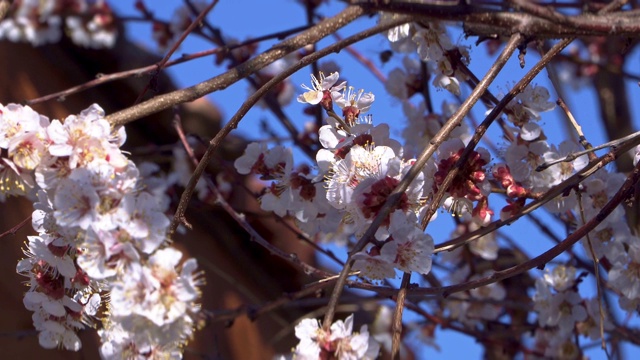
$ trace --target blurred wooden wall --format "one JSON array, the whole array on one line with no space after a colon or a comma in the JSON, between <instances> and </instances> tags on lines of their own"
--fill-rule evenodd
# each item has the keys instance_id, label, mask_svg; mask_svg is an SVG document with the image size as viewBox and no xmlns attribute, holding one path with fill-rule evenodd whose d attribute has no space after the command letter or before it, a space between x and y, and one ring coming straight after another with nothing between
<instances>
[{"instance_id":1,"label":"blurred wooden wall","mask_svg":"<svg viewBox=\"0 0 640 360\"><path fill-rule=\"evenodd\" d=\"M247 304L256 305L276 298L285 292L298 290L304 276L287 264L269 255L255 243L250 242L246 234L224 212L210 205L196 203L198 210L186 214L195 229L175 238L176 246L196 257L205 273L207 284L203 290L202 309L211 311L234 308ZM15 102L19 103L74 86L95 78L98 73L106 74L152 64L159 58L121 37L113 50L91 50L77 47L65 40L58 44L34 48L27 44L0 42L0 103ZM31 314L22 304L24 278L16 274L15 268L18 260L23 258L22 247L27 235L34 233L29 223L14 235L0 239L0 291L0 347L3 359L25 358L72 359L98 359L97 341L93 331L83 331L83 349L78 353L40 348L31 321ZM302 314L291 309L264 316L252 322L244 315L230 325L222 322L212 322L199 332L184 354L186 359L268 359L277 351L288 351L294 344L293 334L272 344L271 337ZM62 101L50 101L32 107L50 118L63 118L97 102L107 114L130 106L150 79L143 77L113 82L69 97ZM128 139L125 148L176 143L177 137L171 125L173 113L165 111L127 126ZM217 107L203 99L181 107L186 130L208 139L218 131L223 117ZM267 219L252 221L262 233L305 260L312 262L313 253L281 225ZM30 215L33 206L22 199L13 198L0 205L0 232L4 232ZM219 157L231 161L244 151L243 139L233 138L225 146ZM256 201L243 190L232 193L232 202L241 209L257 210ZM175 88L170 79L163 75L159 79L156 91L163 93ZM247 180L247 186L255 188L260 186Z\"/></svg>"}]
</instances>

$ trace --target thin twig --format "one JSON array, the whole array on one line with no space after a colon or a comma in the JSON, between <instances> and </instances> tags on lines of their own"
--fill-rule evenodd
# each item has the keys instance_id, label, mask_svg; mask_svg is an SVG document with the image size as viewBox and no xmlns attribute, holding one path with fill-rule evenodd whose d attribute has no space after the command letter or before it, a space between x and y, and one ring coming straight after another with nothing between
<instances>
[{"instance_id":1,"label":"thin twig","mask_svg":"<svg viewBox=\"0 0 640 360\"><path fill-rule=\"evenodd\" d=\"M290 53L308 44L316 42L351 22L365 13L361 7L350 6L338 14L292 38L285 40L252 59L245 62L222 74L190 87L174 91L166 94L160 95L146 101L112 114L106 117L112 126L120 126L179 104L192 101L210 93L223 89L248 76Z\"/></svg>"},{"instance_id":2,"label":"thin twig","mask_svg":"<svg viewBox=\"0 0 640 360\"><path fill-rule=\"evenodd\" d=\"M574 160L578 157L586 154L590 154L595 151L603 149L609 147L619 147L623 146L628 147L629 144L634 145L640 144L640 131L628 135L602 144L585 150L573 153L561 158L543 163L536 168L536 171L542 171L553 165L563 162L570 162Z\"/></svg>"},{"instance_id":3,"label":"thin twig","mask_svg":"<svg viewBox=\"0 0 640 360\"><path fill-rule=\"evenodd\" d=\"M559 58L561 58L562 54L558 54L556 57L556 62L551 62L547 64L546 68L548 77L552 86L555 90L556 94L561 102L566 96L564 88L561 84L560 78L556 64L555 64ZM564 122L563 123L568 139L575 141L577 141L576 134L571 131L570 123ZM535 45L540 55L542 56L546 53L545 46L549 49L552 45L547 45L548 41L546 42L540 41ZM565 110L565 117L570 121L568 114Z\"/></svg>"},{"instance_id":4,"label":"thin twig","mask_svg":"<svg viewBox=\"0 0 640 360\"><path fill-rule=\"evenodd\" d=\"M456 61L456 67L464 74L469 78L467 82L472 88L476 87L480 80L476 76L459 58L455 57L454 58ZM501 101L494 96L488 88L484 94L483 94L481 99L487 108L490 109L498 105L498 103ZM510 143L516 140L509 126L507 125L502 117L498 117L497 121L502 129L503 135ZM509 114L509 109L505 109L504 112ZM470 111L469 115L471 118L472 114Z\"/></svg>"},{"instance_id":5,"label":"thin twig","mask_svg":"<svg viewBox=\"0 0 640 360\"><path fill-rule=\"evenodd\" d=\"M30 215L19 223L13 227L6 231L0 234L0 238L2 238L8 235L15 235L18 230L19 230L26 224L30 221L32 217Z\"/></svg>"},{"instance_id":6,"label":"thin twig","mask_svg":"<svg viewBox=\"0 0 640 360\"><path fill-rule=\"evenodd\" d=\"M245 314L253 321L262 315L267 314L296 300L315 293L333 284L330 280L325 282L318 282L310 286L304 288L294 293L287 294L276 300L266 303L260 307L243 305L231 310L213 311L207 311L206 314L213 322L233 320L239 316Z\"/></svg>"},{"instance_id":7,"label":"thin twig","mask_svg":"<svg viewBox=\"0 0 640 360\"><path fill-rule=\"evenodd\" d=\"M159 62L154 64L129 70L108 74L101 74L95 79L70 88L34 99L26 101L26 105L32 105L54 99L61 101L71 95L110 82L134 76L140 76L144 74L148 74L159 67ZM212 49L190 54L183 54L180 58L166 62L162 68L166 68L196 59L207 56L226 52L252 44L275 38L280 39L284 38L290 35L307 29L309 26L302 26L291 29L277 32L254 38L232 45L223 46Z\"/></svg>"},{"instance_id":8,"label":"thin twig","mask_svg":"<svg viewBox=\"0 0 640 360\"><path fill-rule=\"evenodd\" d=\"M396 303L395 310L393 315L392 332L392 345L391 358L394 360L399 359L400 350L400 346L402 331L402 317L403 311L405 304L406 292L410 282L411 273L404 273L402 279L400 288L396 299Z\"/></svg>"},{"instance_id":9,"label":"thin twig","mask_svg":"<svg viewBox=\"0 0 640 360\"><path fill-rule=\"evenodd\" d=\"M290 119L285 113L281 105L277 100L273 93L266 93L262 99L266 106L272 113L286 130L289 134L295 145L311 159L315 159L315 151L306 143L300 141L299 132ZM226 42L220 29L212 26L207 20L202 23L213 35L215 43L220 46L225 46ZM250 75L245 78L253 89L258 89L265 80L261 77L259 72L256 72L255 76ZM240 59L232 52L227 52L226 57L234 68L246 60ZM185 0L193 12L197 10L189 0Z\"/></svg>"},{"instance_id":10,"label":"thin twig","mask_svg":"<svg viewBox=\"0 0 640 360\"><path fill-rule=\"evenodd\" d=\"M568 107L560 96L556 102L565 113L572 126L576 132L579 138L579 142L585 150L589 150L594 147L589 143L584 134L581 126L580 126ZM597 156L593 153L589 153L589 160L594 160Z\"/></svg>"},{"instance_id":11,"label":"thin twig","mask_svg":"<svg viewBox=\"0 0 640 360\"><path fill-rule=\"evenodd\" d=\"M288 262L305 273L316 278L324 279L335 275L316 268L300 260L297 255L293 253L289 254L270 243L259 234L246 220L244 215L240 214L233 209L224 198L214 183L210 179L205 178L208 188L212 193L215 199L216 204L220 206L251 236L251 240L256 242L272 254ZM182 143L184 148L195 167L199 165L182 129L179 116L174 115L174 126ZM185 222L183 213L180 218L182 222ZM176 220L176 216L174 216L174 221Z\"/></svg>"},{"instance_id":12,"label":"thin twig","mask_svg":"<svg viewBox=\"0 0 640 360\"><path fill-rule=\"evenodd\" d=\"M298 229L283 218L279 216L275 215L275 220L282 224L298 238L313 248L320 253L323 254L331 259L335 262L340 265L344 265L344 262L341 260L331 251L323 248Z\"/></svg>"},{"instance_id":13,"label":"thin twig","mask_svg":"<svg viewBox=\"0 0 640 360\"><path fill-rule=\"evenodd\" d=\"M595 253L591 239L590 233L586 233L586 238L588 246L589 251L592 258L594 268L594 272L596 283L598 304L599 308L599 315L600 319L599 327L601 342L601 347L609 356L605 341L604 332L604 326L605 316L602 301L603 297L603 293L601 284L600 280L599 267L600 262L598 258ZM576 191L580 215L582 223L586 222L582 200L582 197L580 191Z\"/></svg>"},{"instance_id":14,"label":"thin twig","mask_svg":"<svg viewBox=\"0 0 640 360\"><path fill-rule=\"evenodd\" d=\"M151 85L153 81L159 74L161 69L163 69L165 65L173 54L192 31L199 25L202 20L209 12L218 2L220 0L214 0L207 7L203 9L193 22L191 22L187 28L183 32L178 39L172 46L158 64L157 67L152 74L152 78L138 96L134 103L134 105L140 102L143 97Z\"/></svg>"}]
</instances>

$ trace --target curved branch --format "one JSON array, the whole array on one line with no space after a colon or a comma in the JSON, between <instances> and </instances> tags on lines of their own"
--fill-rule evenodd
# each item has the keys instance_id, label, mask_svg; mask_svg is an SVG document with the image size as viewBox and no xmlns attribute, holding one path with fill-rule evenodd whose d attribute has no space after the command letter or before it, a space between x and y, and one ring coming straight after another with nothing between
<instances>
[{"instance_id":1,"label":"curved branch","mask_svg":"<svg viewBox=\"0 0 640 360\"><path fill-rule=\"evenodd\" d=\"M189 54L184 54L178 58L167 62L161 67L159 62L142 67L109 74L98 74L95 79L70 88L34 99L26 101L26 105L32 105L47 101L54 99L61 101L70 95L104 84L129 77L146 75L150 75L152 71L160 68L165 69L171 66L181 64L192 60L219 53L224 53L248 45L257 43L274 38L282 39L282 38L309 28L308 26L302 26L249 39L233 45L223 46L217 47L212 49Z\"/></svg>"},{"instance_id":2,"label":"curved branch","mask_svg":"<svg viewBox=\"0 0 640 360\"><path fill-rule=\"evenodd\" d=\"M190 87L161 95L131 107L107 116L106 120L114 126L119 126L171 107L177 104L193 101L205 95L225 88L259 70L276 60L306 45L316 42L348 24L365 13L363 8L356 6L350 6L337 15L328 19L292 38L284 41L258 56L229 70L222 74Z\"/></svg>"}]
</instances>

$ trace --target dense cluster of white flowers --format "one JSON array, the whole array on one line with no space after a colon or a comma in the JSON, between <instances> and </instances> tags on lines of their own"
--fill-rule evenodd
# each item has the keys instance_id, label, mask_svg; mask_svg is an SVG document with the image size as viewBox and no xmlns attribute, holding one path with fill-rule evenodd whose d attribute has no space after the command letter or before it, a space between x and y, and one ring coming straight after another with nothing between
<instances>
[{"instance_id":1,"label":"dense cluster of white flowers","mask_svg":"<svg viewBox=\"0 0 640 360\"><path fill-rule=\"evenodd\" d=\"M375 126L359 116L368 110L374 100L373 94L355 90L344 82L336 85L340 74L336 72L326 77L322 74L317 78L312 76L312 87L304 86L306 92L298 97L298 101L332 110L334 103L341 108L344 120L328 119L328 124L319 129L319 140L323 148L318 151L316 172L307 166L293 170L293 158L291 150L281 146L269 148L263 143L252 143L235 163L236 168L240 174L254 173L272 182L260 200L263 210L272 211L280 216L290 215L295 217L301 229L317 238L326 239L343 239L363 233L377 215L388 196L411 166L413 161L402 159L403 150L398 142L389 138L389 127L385 124ZM425 190L430 192L431 186L426 176L422 174L412 182L394 211L377 231L376 238L381 242L355 255L354 270L360 270L362 275L374 279L392 278L396 276L395 269L426 274L430 271L433 240L418 227L417 216L424 207Z\"/></svg>"},{"instance_id":2,"label":"dense cluster of white flowers","mask_svg":"<svg viewBox=\"0 0 640 360\"><path fill-rule=\"evenodd\" d=\"M115 43L117 32L117 27L114 21L114 16L108 3L103 0L94 1L80 0L24 0L12 2L7 15L0 23L0 39L5 39L15 42L28 42L35 46L42 45L59 41L64 33L76 44L84 47L97 48L112 47Z\"/></svg>"},{"instance_id":3,"label":"dense cluster of white flowers","mask_svg":"<svg viewBox=\"0 0 640 360\"><path fill-rule=\"evenodd\" d=\"M323 148L317 152L317 172L306 166L294 169L291 149L281 146L270 148L264 143L252 143L234 164L240 174L257 174L272 183L260 200L262 208L282 216L291 215L296 219L300 228L319 239L348 239L363 233L413 162L402 158L404 150L400 143L390 138L387 124L374 125L358 115L370 109L374 95L354 91L343 82L336 85L340 76L337 72L327 76L312 77L312 87L303 86L306 92L299 96L298 101L332 110L335 103L342 109L343 119L329 118L319 132L319 140ZM566 179L587 164L586 156L536 172L536 167L547 161L557 159L578 150L577 144L567 141L557 147L548 144L540 126L530 121L540 119L539 112L553 109L546 88L530 86L506 108L505 113L514 117L512 130L516 139L505 151L504 162L490 166L491 156L485 149L477 148L450 187L442 206L463 218L462 232L471 231L492 221L493 211L489 207L490 177L506 190L508 205L502 209L500 216L505 218L518 213L532 194L544 191ZM434 240L420 228L418 218L428 203L429 196L435 192L462 153L469 136L459 131L438 148L436 157L410 185L393 212L376 232L376 242L363 251L355 254L353 269L369 279L395 278L396 270L426 274L430 271ZM614 264L609 274L610 286L619 289L623 306L629 310L637 309L640 299L640 284L634 271L640 261L636 238L631 236L620 209L599 226L597 243L593 244L598 257L605 256ZM547 277L547 282L537 281L538 294L534 298L541 326L559 330L554 336L539 331L536 336L553 338L544 352L556 356L567 349L565 342L587 318L587 306L575 289L570 292ZM497 320L502 314L501 306L496 304L505 299L506 293L503 285L493 284L472 291L446 304L450 315L467 325L482 320ZM620 186L623 177L602 170L583 183L585 219L592 218ZM471 250L475 255L487 260L495 260L498 254L494 235L487 235L472 243ZM457 251L446 256L447 260L459 266L451 276L452 283L480 278L483 274L472 274L467 264L463 265ZM558 199L546 206L551 212L579 211L575 193ZM312 338L298 336L301 340L295 353L301 356L319 351L318 341L324 337L318 335ZM414 138L413 147L422 147L428 138ZM543 285L550 282L559 293L552 295ZM426 119L439 126L436 118Z\"/></svg>"},{"instance_id":4,"label":"dense cluster of white flowers","mask_svg":"<svg viewBox=\"0 0 640 360\"><path fill-rule=\"evenodd\" d=\"M394 28L388 31L388 39L394 52L402 53L417 53L419 59L405 58L403 62L405 69L395 68L389 75L389 80L386 84L386 88L389 93L401 100L405 100L420 91L426 80L420 65L421 61L427 65L430 73L434 75L433 85L447 90L453 94L460 95L460 82L468 79L451 60L456 58L467 66L470 60L468 46L454 45L449 36L444 25L436 20L428 23L408 23ZM379 22L384 22L394 15L383 13Z\"/></svg>"},{"instance_id":5,"label":"dense cluster of white flowers","mask_svg":"<svg viewBox=\"0 0 640 360\"><path fill-rule=\"evenodd\" d=\"M39 343L46 348L62 347L77 351L82 347L76 331L100 322L101 354L105 359L177 357L195 329L201 281L194 258L181 262L182 253L167 246L166 235L169 219L164 215L168 203L147 190L157 190L157 186L146 186L153 178L146 176L119 149L126 137L123 127L113 133L101 107L93 105L77 115L72 115L63 120L50 120L26 106L10 104L0 107L0 147L9 156L1 158L0 179L2 196L25 196L34 201L32 224L38 236L29 236L24 252L27 257L18 263L17 272L27 277L29 288L24 297L24 306L33 312L33 323L39 334Z\"/></svg>"},{"instance_id":6,"label":"dense cluster of white flowers","mask_svg":"<svg viewBox=\"0 0 640 360\"><path fill-rule=\"evenodd\" d=\"M593 340L599 339L600 318L597 298L583 299L577 290L576 269L570 266L558 265L551 271L546 272L544 276L535 280L536 292L533 297L534 309L538 314L538 323L542 327L535 332L535 348L548 357L555 358L574 358L578 356L579 350L577 346L573 341L573 337L578 334ZM605 317L604 330L612 330L612 325Z\"/></svg>"}]
</instances>

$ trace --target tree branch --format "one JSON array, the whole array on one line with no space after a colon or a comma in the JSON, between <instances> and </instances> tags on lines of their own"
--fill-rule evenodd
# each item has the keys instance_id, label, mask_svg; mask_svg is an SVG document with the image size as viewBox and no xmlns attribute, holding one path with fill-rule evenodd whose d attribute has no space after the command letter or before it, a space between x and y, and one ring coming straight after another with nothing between
<instances>
[{"instance_id":1,"label":"tree branch","mask_svg":"<svg viewBox=\"0 0 640 360\"><path fill-rule=\"evenodd\" d=\"M107 116L106 119L114 126L119 126L171 107L178 104L193 101L207 94L223 89L263 68L274 61L306 45L316 42L348 24L365 13L362 8L355 6L350 6L337 15L324 21L296 36L284 41L258 56L229 70L222 74L190 87L161 95L131 107Z\"/></svg>"},{"instance_id":2,"label":"tree branch","mask_svg":"<svg viewBox=\"0 0 640 360\"><path fill-rule=\"evenodd\" d=\"M632 13L627 16L626 12L611 14L586 14L569 17L556 12L550 13L549 10L541 11L528 0L517 1L517 6L525 6L530 13L517 12L518 8L514 7L513 11L503 11L499 8L482 5L469 5L461 3L456 5L434 5L405 1L395 1L391 2L371 1L355 2L371 11L381 11L410 14L432 21L460 21L464 23L465 33L470 36L509 36L514 33L518 32L522 34L528 39L556 39L568 37L589 36L624 36L632 38L640 38L640 23L636 14ZM612 2L607 8L620 8L628 0Z\"/></svg>"}]
</instances>

